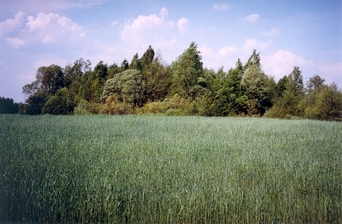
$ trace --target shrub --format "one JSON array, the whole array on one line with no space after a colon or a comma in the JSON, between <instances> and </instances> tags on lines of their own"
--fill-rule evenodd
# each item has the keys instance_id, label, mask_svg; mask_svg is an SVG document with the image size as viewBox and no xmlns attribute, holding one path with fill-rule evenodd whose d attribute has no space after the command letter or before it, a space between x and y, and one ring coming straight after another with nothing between
<instances>
[{"instance_id":1,"label":"shrub","mask_svg":"<svg viewBox=\"0 0 342 224\"><path fill-rule=\"evenodd\" d=\"M102 104L96 103L91 103L85 100L81 100L78 105L74 110L74 114L77 115L83 115L98 114L103 113L102 106Z\"/></svg>"},{"instance_id":2,"label":"shrub","mask_svg":"<svg viewBox=\"0 0 342 224\"><path fill-rule=\"evenodd\" d=\"M117 95L112 95L106 98L105 103L103 106L104 113L110 114L111 115L119 115L130 114L134 113L134 109L131 104L119 101Z\"/></svg>"}]
</instances>

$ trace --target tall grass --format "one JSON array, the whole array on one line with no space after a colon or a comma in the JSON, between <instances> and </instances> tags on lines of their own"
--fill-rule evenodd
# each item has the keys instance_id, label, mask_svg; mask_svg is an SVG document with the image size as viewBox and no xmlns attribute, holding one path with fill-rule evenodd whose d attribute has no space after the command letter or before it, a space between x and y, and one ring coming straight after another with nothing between
<instances>
[{"instance_id":1,"label":"tall grass","mask_svg":"<svg viewBox=\"0 0 342 224\"><path fill-rule=\"evenodd\" d=\"M285 120L246 118L167 117L163 116L35 116L0 115L0 222L55 222L156 223L304 223L342 223L342 204L342 123L299 120Z\"/></svg>"}]
</instances>

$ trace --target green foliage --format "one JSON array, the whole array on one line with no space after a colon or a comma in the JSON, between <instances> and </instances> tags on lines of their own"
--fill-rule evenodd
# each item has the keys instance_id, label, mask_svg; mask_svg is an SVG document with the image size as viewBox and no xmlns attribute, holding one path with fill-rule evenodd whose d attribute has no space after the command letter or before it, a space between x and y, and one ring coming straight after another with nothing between
<instances>
[{"instance_id":1,"label":"green foliage","mask_svg":"<svg viewBox=\"0 0 342 224\"><path fill-rule=\"evenodd\" d=\"M0 223L209 223L342 223L342 214L341 205L342 195L341 144L342 123L301 120L286 121L282 120L253 118L217 118L191 117L136 116L36 116L1 115L0 120L0 202Z\"/></svg>"},{"instance_id":2,"label":"green foliage","mask_svg":"<svg viewBox=\"0 0 342 224\"><path fill-rule=\"evenodd\" d=\"M18 104L16 103L14 103L13 99L10 98L0 97L0 114L13 114L18 113Z\"/></svg>"},{"instance_id":3,"label":"green foliage","mask_svg":"<svg viewBox=\"0 0 342 224\"><path fill-rule=\"evenodd\" d=\"M121 69L117 64L113 63L113 64L109 66L108 71L108 79L111 79L112 78L117 74L121 72Z\"/></svg>"},{"instance_id":4,"label":"green foliage","mask_svg":"<svg viewBox=\"0 0 342 224\"><path fill-rule=\"evenodd\" d=\"M260 54L255 52L257 51L254 48L252 55L251 55L246 63L243 68L245 70L249 68L250 67L256 67L260 69L261 69L261 63Z\"/></svg>"},{"instance_id":5,"label":"green foliage","mask_svg":"<svg viewBox=\"0 0 342 224\"><path fill-rule=\"evenodd\" d=\"M307 82L306 86L307 86L306 90L309 94L310 93L319 89L324 85L324 81L326 81L319 76L320 75L316 75L311 78Z\"/></svg>"},{"instance_id":6,"label":"green foliage","mask_svg":"<svg viewBox=\"0 0 342 224\"><path fill-rule=\"evenodd\" d=\"M99 77L96 78L90 81L90 101L93 102L100 102L101 93L103 92L103 86Z\"/></svg>"},{"instance_id":7,"label":"green foliage","mask_svg":"<svg viewBox=\"0 0 342 224\"><path fill-rule=\"evenodd\" d=\"M100 61L96 66L94 69L94 77L95 77L100 80L100 82L102 85L105 81L107 76L108 67L107 64L103 64L103 61Z\"/></svg>"},{"instance_id":8,"label":"green foliage","mask_svg":"<svg viewBox=\"0 0 342 224\"><path fill-rule=\"evenodd\" d=\"M23 88L23 93L29 97L25 100L26 104L24 108L24 113L32 115L37 115L42 113L45 104L51 96L57 93L57 91L64 87L64 73L61 67L57 65L51 65L47 67L43 66L38 69L36 76L36 80L30 84L25 85Z\"/></svg>"},{"instance_id":9,"label":"green foliage","mask_svg":"<svg viewBox=\"0 0 342 224\"><path fill-rule=\"evenodd\" d=\"M247 67L243 77L241 81L241 86L244 88L246 96L248 97L248 115L263 115L268 107L270 107L270 99L268 95L269 90L268 81L267 77L257 65L252 65Z\"/></svg>"},{"instance_id":10,"label":"green foliage","mask_svg":"<svg viewBox=\"0 0 342 224\"><path fill-rule=\"evenodd\" d=\"M80 101L77 106L74 110L74 114L77 115L85 115L98 114L103 113L102 108L102 104L96 103L92 103L85 100L80 100Z\"/></svg>"},{"instance_id":11,"label":"green foliage","mask_svg":"<svg viewBox=\"0 0 342 224\"><path fill-rule=\"evenodd\" d=\"M70 106L62 110L63 105L79 105L74 109L78 114L91 113L125 114L158 113L177 115L226 116L262 116L266 113L267 117L290 118L295 117L325 120L340 120L338 99L333 88L324 87L324 79L316 75L308 80L305 90L303 84L303 78L299 67L295 67L289 75L283 77L276 83L273 77L266 75L262 70L260 55L255 49L244 65L238 58L235 68L224 71L222 67L216 71L203 67L201 54L195 42L192 42L188 48L169 66L164 62L160 53L156 55L153 49L150 45L140 59L137 52L129 63L125 58L119 66L115 63L109 66L101 60L92 71L91 61L80 58L72 64L68 64L64 69L57 65L43 66L38 69L35 80L31 83L23 86L23 92L27 97L24 105L18 105L19 112L23 114L40 114L44 113L59 114L70 114L72 110ZM185 101L183 106L176 108L170 107L167 102L176 96ZM327 102L334 102L329 106ZM67 92L67 98L63 92ZM85 105L85 100L89 105Z\"/></svg>"},{"instance_id":12,"label":"green foliage","mask_svg":"<svg viewBox=\"0 0 342 224\"><path fill-rule=\"evenodd\" d=\"M162 101L147 102L144 106L138 109L137 112L139 114L157 114L174 115L172 116L179 115L191 115L191 113L189 113L189 109L191 104L191 101L182 97L177 94L174 95L166 98Z\"/></svg>"},{"instance_id":13,"label":"green foliage","mask_svg":"<svg viewBox=\"0 0 342 224\"><path fill-rule=\"evenodd\" d=\"M141 63L142 68L144 69L150 65L153 61L155 54L154 50L153 49L150 44L150 46L149 47L143 55L140 61Z\"/></svg>"},{"instance_id":14,"label":"green foliage","mask_svg":"<svg viewBox=\"0 0 342 224\"><path fill-rule=\"evenodd\" d=\"M103 112L110 115L119 115L130 114L134 113L134 111L131 104L119 100L116 94L112 95L110 95L110 96L106 98L105 103L103 106L104 110Z\"/></svg>"},{"instance_id":15,"label":"green foliage","mask_svg":"<svg viewBox=\"0 0 342 224\"><path fill-rule=\"evenodd\" d=\"M49 97L49 96L46 92L40 91L38 91L31 95L25 100L26 103L24 111L25 111L25 114L32 115L37 115L42 114L42 111L45 104Z\"/></svg>"},{"instance_id":16,"label":"green foliage","mask_svg":"<svg viewBox=\"0 0 342 224\"><path fill-rule=\"evenodd\" d=\"M142 74L144 80L146 84L145 88L144 99L145 102L150 101L155 101L164 100L165 98L169 93L170 92L171 80L172 77L170 68L165 65L162 60L161 56L157 56L152 62L147 65L145 63L145 66Z\"/></svg>"},{"instance_id":17,"label":"green foliage","mask_svg":"<svg viewBox=\"0 0 342 224\"><path fill-rule=\"evenodd\" d=\"M242 64L240 60L238 60L235 68L230 69L227 74L223 72L223 68L219 69L216 76L216 80L214 82L214 88L216 95L212 105L211 104L212 115L220 116L237 115L241 113L247 113L247 105L248 97L244 93L241 85L241 81L243 76L243 69Z\"/></svg>"},{"instance_id":18,"label":"green foliage","mask_svg":"<svg viewBox=\"0 0 342 224\"><path fill-rule=\"evenodd\" d=\"M190 98L194 99L197 95L200 87L198 84L199 78L203 76L203 64L201 61L202 59L200 53L197 49L197 45L193 42L192 42L189 47L176 61L173 66L173 93L176 93L185 98Z\"/></svg>"},{"instance_id":19,"label":"green foliage","mask_svg":"<svg viewBox=\"0 0 342 224\"><path fill-rule=\"evenodd\" d=\"M61 115L73 114L74 109L75 105L74 101L70 93L67 88L63 88L58 91L55 95L50 97L45 104L42 110L43 115L44 114Z\"/></svg>"},{"instance_id":20,"label":"green foliage","mask_svg":"<svg viewBox=\"0 0 342 224\"><path fill-rule=\"evenodd\" d=\"M113 78L106 81L102 95L101 99L104 100L109 96L115 94L118 98L118 100L127 104L130 104L132 108L136 106L142 106L144 97L143 94L145 90L145 82L140 71L134 69L130 69L118 74Z\"/></svg>"},{"instance_id":21,"label":"green foliage","mask_svg":"<svg viewBox=\"0 0 342 224\"><path fill-rule=\"evenodd\" d=\"M303 109L301 109L300 103L304 96L304 90L302 77L301 72L298 67L294 67L293 71L287 76L280 79L276 87L279 97L267 114L267 116L271 117L288 118L295 117L299 117L303 116Z\"/></svg>"},{"instance_id":22,"label":"green foliage","mask_svg":"<svg viewBox=\"0 0 342 224\"><path fill-rule=\"evenodd\" d=\"M139 58L137 52L133 57L131 62L129 66L129 69L134 69L142 71L140 70L142 70L142 66Z\"/></svg>"},{"instance_id":23,"label":"green foliage","mask_svg":"<svg viewBox=\"0 0 342 224\"><path fill-rule=\"evenodd\" d=\"M277 96L280 97L282 96L286 89L286 87L288 84L288 78L289 77L285 76L279 80L276 86L276 88Z\"/></svg>"},{"instance_id":24,"label":"green foliage","mask_svg":"<svg viewBox=\"0 0 342 224\"><path fill-rule=\"evenodd\" d=\"M51 65L48 67L40 67L37 72L37 78L40 82L40 89L45 92L51 95L55 94L59 89L64 87L64 74L61 67L57 65Z\"/></svg>"},{"instance_id":25,"label":"green foliage","mask_svg":"<svg viewBox=\"0 0 342 224\"><path fill-rule=\"evenodd\" d=\"M91 62L88 60L84 61L84 60L85 59L81 58L77 60L76 60L72 66L71 65L67 65L64 70L65 75L64 80L65 87L69 88L70 89L76 94L79 86L80 80L85 74L91 70ZM71 89L76 89L74 90Z\"/></svg>"},{"instance_id":26,"label":"green foliage","mask_svg":"<svg viewBox=\"0 0 342 224\"><path fill-rule=\"evenodd\" d=\"M41 67L37 70L36 79L36 80L30 84L25 85L23 88L23 93L27 95L31 96L37 92L39 91L43 93L43 94L52 95L56 93L59 89L64 87L64 74L61 67L57 65L51 65L47 67L43 66Z\"/></svg>"},{"instance_id":27,"label":"green foliage","mask_svg":"<svg viewBox=\"0 0 342 224\"><path fill-rule=\"evenodd\" d=\"M125 71L125 70L129 69L129 64L127 60L125 58L121 64L121 71Z\"/></svg>"},{"instance_id":28,"label":"green foliage","mask_svg":"<svg viewBox=\"0 0 342 224\"><path fill-rule=\"evenodd\" d=\"M90 97L88 98L86 97L88 94L84 94L86 93L85 88L86 85L84 80L91 72L91 63L89 60L85 61L81 57L80 59L75 61L73 65L67 65L64 70L65 76L64 80L65 84L65 87L67 87L71 96L75 102L79 102L82 99L89 99ZM89 92L89 96L90 94L90 90Z\"/></svg>"},{"instance_id":29,"label":"green foliage","mask_svg":"<svg viewBox=\"0 0 342 224\"><path fill-rule=\"evenodd\" d=\"M304 117L310 119L327 120L331 120L342 121L342 92L338 89L337 85L333 83L329 86L320 84L318 88L314 88L310 93L306 95L302 102L302 105L304 109Z\"/></svg>"},{"instance_id":30,"label":"green foliage","mask_svg":"<svg viewBox=\"0 0 342 224\"><path fill-rule=\"evenodd\" d=\"M304 91L303 82L303 78L301 74L300 68L295 66L292 72L288 75L287 80L286 91L294 96L299 98L303 95Z\"/></svg>"}]
</instances>

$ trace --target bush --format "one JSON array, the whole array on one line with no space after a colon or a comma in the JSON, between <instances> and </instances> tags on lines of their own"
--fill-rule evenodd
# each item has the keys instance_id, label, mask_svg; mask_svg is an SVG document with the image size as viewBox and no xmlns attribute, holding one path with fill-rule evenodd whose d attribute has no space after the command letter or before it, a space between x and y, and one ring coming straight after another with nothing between
<instances>
[{"instance_id":1,"label":"bush","mask_svg":"<svg viewBox=\"0 0 342 224\"><path fill-rule=\"evenodd\" d=\"M104 105L103 106L104 113L106 113L112 115L117 115L132 114L134 113L134 109L131 104L119 101L117 95L112 95L108 97L107 98Z\"/></svg>"},{"instance_id":2,"label":"bush","mask_svg":"<svg viewBox=\"0 0 342 224\"><path fill-rule=\"evenodd\" d=\"M151 102L146 103L143 107L137 109L137 113L140 114L156 114L177 115L190 115L191 102L181 97L177 94L176 94L171 97L167 98L163 101Z\"/></svg>"},{"instance_id":3,"label":"bush","mask_svg":"<svg viewBox=\"0 0 342 224\"><path fill-rule=\"evenodd\" d=\"M47 114L45 113L56 115L65 115L72 114L74 110L75 105L74 101L67 88L63 88L59 90L58 91L55 95L50 97L45 104L43 108L42 113Z\"/></svg>"},{"instance_id":4,"label":"bush","mask_svg":"<svg viewBox=\"0 0 342 224\"><path fill-rule=\"evenodd\" d=\"M91 103L85 100L81 100L78 105L74 110L74 114L77 115L83 115L98 114L103 113L102 106L102 104L96 103Z\"/></svg>"}]
</instances>

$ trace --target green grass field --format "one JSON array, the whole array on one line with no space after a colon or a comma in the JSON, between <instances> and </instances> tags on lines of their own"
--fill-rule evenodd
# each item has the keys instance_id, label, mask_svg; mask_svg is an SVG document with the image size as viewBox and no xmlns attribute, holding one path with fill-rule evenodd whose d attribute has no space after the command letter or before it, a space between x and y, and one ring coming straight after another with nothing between
<instances>
[{"instance_id":1,"label":"green grass field","mask_svg":"<svg viewBox=\"0 0 342 224\"><path fill-rule=\"evenodd\" d=\"M219 118L195 117L139 116L36 116L0 115L0 222L76 223L256 223L342 223L342 123L301 120L283 120L256 118Z\"/></svg>"}]
</instances>

